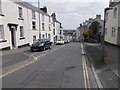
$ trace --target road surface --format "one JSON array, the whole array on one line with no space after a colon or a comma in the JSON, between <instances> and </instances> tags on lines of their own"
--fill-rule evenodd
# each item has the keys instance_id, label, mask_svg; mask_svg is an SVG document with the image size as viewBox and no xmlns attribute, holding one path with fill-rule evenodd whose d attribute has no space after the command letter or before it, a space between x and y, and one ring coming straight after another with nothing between
<instances>
[{"instance_id":1,"label":"road surface","mask_svg":"<svg viewBox=\"0 0 120 90\"><path fill-rule=\"evenodd\" d=\"M2 77L2 84L3 88L89 88L95 88L96 86L96 82L95 82L93 74L88 64L86 64L84 60L84 63L82 59L81 48L81 44L79 43L71 43L64 45L56 46L49 50L42 52L26 52L26 54L34 56L36 60L34 62L30 63L23 67L18 69L13 72L11 72L6 75Z\"/></svg>"}]
</instances>

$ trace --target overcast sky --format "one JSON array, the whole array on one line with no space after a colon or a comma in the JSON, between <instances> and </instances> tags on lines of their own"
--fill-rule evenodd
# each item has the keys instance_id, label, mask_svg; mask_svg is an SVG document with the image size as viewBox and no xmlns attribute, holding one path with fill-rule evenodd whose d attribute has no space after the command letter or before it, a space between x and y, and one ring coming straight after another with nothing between
<instances>
[{"instance_id":1,"label":"overcast sky","mask_svg":"<svg viewBox=\"0 0 120 90\"><path fill-rule=\"evenodd\" d=\"M108 7L109 1L110 0L40 0L40 7L47 6L48 8L48 12L51 16L51 13L55 12L57 16L58 22L59 20L62 24L64 29L76 29L79 25L81 23L87 19L91 18L95 18L96 16L96 14L101 14L103 19L103 14L104 8ZM37 6L37 1L39 0L24 0L31 3L32 3L32 4Z\"/></svg>"}]
</instances>

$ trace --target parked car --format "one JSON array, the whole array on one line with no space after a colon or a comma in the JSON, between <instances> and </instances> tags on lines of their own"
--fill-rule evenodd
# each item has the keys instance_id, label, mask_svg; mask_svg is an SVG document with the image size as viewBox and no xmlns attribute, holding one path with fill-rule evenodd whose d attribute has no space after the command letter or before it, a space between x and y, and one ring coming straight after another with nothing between
<instances>
[{"instance_id":1,"label":"parked car","mask_svg":"<svg viewBox=\"0 0 120 90\"><path fill-rule=\"evenodd\" d=\"M56 45L63 45L64 44L64 40L63 39L59 39L58 41L57 39Z\"/></svg>"},{"instance_id":2,"label":"parked car","mask_svg":"<svg viewBox=\"0 0 120 90\"><path fill-rule=\"evenodd\" d=\"M50 49L51 47L51 42L47 39L39 39L37 40L31 45L30 50L33 51L43 50L43 51L47 49Z\"/></svg>"},{"instance_id":3,"label":"parked car","mask_svg":"<svg viewBox=\"0 0 120 90\"><path fill-rule=\"evenodd\" d=\"M67 44L68 42L68 40L66 39L64 39L64 43Z\"/></svg>"}]
</instances>

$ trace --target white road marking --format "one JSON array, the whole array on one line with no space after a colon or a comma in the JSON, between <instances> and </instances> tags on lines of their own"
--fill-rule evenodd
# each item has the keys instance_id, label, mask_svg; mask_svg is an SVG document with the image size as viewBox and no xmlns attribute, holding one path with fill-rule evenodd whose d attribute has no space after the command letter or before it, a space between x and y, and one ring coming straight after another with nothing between
<instances>
[{"instance_id":1,"label":"white road marking","mask_svg":"<svg viewBox=\"0 0 120 90\"><path fill-rule=\"evenodd\" d=\"M37 56L38 57L34 56L34 55L38 53L39 52L37 52L33 54L30 55L34 58L34 61L32 61L26 64L22 65L21 66L10 71L4 74L0 75L0 78L2 78L16 71L18 71L18 70L23 68L39 60L39 58L48 54L48 51L45 52L47 53ZM52 52L57 50L55 49L51 50L53 51L49 51ZM56 48L59 49L61 48ZM13 64L12 66L14 66ZM11 66L10 65L10 67L11 67Z\"/></svg>"}]
</instances>

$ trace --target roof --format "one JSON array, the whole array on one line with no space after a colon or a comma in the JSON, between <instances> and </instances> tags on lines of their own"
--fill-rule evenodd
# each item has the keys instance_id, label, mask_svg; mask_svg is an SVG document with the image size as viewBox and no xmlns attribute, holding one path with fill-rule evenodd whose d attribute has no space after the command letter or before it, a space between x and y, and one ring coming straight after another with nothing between
<instances>
[{"instance_id":1,"label":"roof","mask_svg":"<svg viewBox=\"0 0 120 90\"><path fill-rule=\"evenodd\" d=\"M9 0L12 1L14 3L18 4L25 7L35 11L45 15L50 17L50 15L49 14L42 11L43 10L38 9L38 7L36 7L28 3L21 0Z\"/></svg>"},{"instance_id":2,"label":"roof","mask_svg":"<svg viewBox=\"0 0 120 90\"><path fill-rule=\"evenodd\" d=\"M114 1L110 3L110 7L113 7L119 4L120 4L120 0L114 0Z\"/></svg>"}]
</instances>

